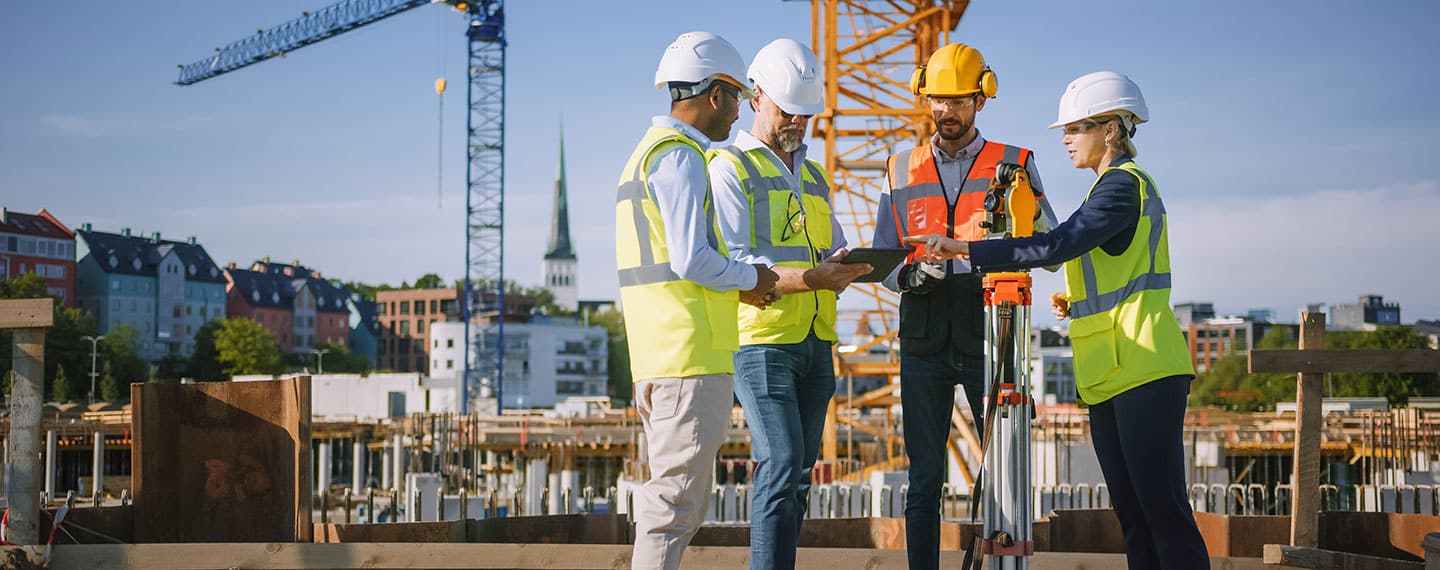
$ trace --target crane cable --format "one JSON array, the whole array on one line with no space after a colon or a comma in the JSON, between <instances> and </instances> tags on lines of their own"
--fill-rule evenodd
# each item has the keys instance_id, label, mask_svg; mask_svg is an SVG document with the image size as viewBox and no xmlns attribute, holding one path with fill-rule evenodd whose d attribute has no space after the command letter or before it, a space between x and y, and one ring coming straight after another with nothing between
<instances>
[{"instance_id":1,"label":"crane cable","mask_svg":"<svg viewBox=\"0 0 1440 570\"><path fill-rule=\"evenodd\" d=\"M438 104L437 139L437 208L443 207L443 157L444 153L443 138L444 112L443 107L443 96L446 86L446 78L440 77L435 82L435 89L437 94Z\"/></svg>"}]
</instances>

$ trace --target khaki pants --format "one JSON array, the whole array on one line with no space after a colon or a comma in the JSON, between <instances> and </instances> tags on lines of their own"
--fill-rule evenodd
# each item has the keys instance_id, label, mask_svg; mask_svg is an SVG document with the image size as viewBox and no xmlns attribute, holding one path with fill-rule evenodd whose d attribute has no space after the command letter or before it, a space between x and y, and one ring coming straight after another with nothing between
<instances>
[{"instance_id":1,"label":"khaki pants","mask_svg":"<svg viewBox=\"0 0 1440 570\"><path fill-rule=\"evenodd\" d=\"M631 565L633 569L678 569L685 548L707 514L712 487L716 455L728 432L733 399L733 378L728 373L690 377L648 379L635 383L635 401L647 437L650 477L638 490L635 499L636 536Z\"/></svg>"}]
</instances>

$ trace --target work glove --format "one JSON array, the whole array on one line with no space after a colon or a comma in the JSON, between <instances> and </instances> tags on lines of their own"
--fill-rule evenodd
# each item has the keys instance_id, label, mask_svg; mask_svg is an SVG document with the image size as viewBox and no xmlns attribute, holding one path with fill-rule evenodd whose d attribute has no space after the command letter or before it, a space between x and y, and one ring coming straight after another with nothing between
<instances>
[{"instance_id":1,"label":"work glove","mask_svg":"<svg viewBox=\"0 0 1440 570\"><path fill-rule=\"evenodd\" d=\"M946 274L944 265L940 263L914 263L905 265L897 276L899 287L902 292L920 295L927 294L939 285L945 278Z\"/></svg>"}]
</instances>

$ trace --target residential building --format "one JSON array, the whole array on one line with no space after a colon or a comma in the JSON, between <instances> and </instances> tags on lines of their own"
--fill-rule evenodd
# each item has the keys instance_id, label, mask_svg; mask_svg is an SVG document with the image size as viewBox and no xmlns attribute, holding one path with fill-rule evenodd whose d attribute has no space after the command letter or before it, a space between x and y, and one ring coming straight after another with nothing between
<instances>
[{"instance_id":1,"label":"residential building","mask_svg":"<svg viewBox=\"0 0 1440 570\"><path fill-rule=\"evenodd\" d=\"M544 287L554 295L556 306L569 311L578 310L577 258L572 247L569 230L568 209L562 127L558 171L555 187L551 234L546 253L542 261L542 274L544 281Z\"/></svg>"},{"instance_id":2,"label":"residential building","mask_svg":"<svg viewBox=\"0 0 1440 570\"><path fill-rule=\"evenodd\" d=\"M1399 304L1393 303L1385 303L1381 295L1360 295L1356 304L1336 304L1331 307L1331 314L1332 320L1328 321L1327 329L1340 330L1374 330L1379 326L1400 325L1401 313Z\"/></svg>"},{"instance_id":3,"label":"residential building","mask_svg":"<svg viewBox=\"0 0 1440 570\"><path fill-rule=\"evenodd\" d=\"M233 316L253 319L273 334L282 351L302 355L310 354L314 347L323 343L348 345L350 328L349 293L343 288L325 280L320 272L303 266L297 261L290 264L275 263L266 258L252 264L249 270L240 269L232 262L226 269L228 307Z\"/></svg>"},{"instance_id":4,"label":"residential building","mask_svg":"<svg viewBox=\"0 0 1440 570\"><path fill-rule=\"evenodd\" d=\"M234 262L228 264L224 273L227 280L227 306L230 316L254 320L273 335L281 350L289 353L294 345L294 319L293 302L287 284L275 276L268 273L238 268Z\"/></svg>"},{"instance_id":5,"label":"residential building","mask_svg":"<svg viewBox=\"0 0 1440 570\"><path fill-rule=\"evenodd\" d=\"M436 323L460 320L459 291L455 288L435 288L380 291L376 293L376 314L379 332L377 339L377 369L406 372L428 372L428 367L431 332Z\"/></svg>"},{"instance_id":6,"label":"residential building","mask_svg":"<svg viewBox=\"0 0 1440 570\"><path fill-rule=\"evenodd\" d=\"M349 325L349 311L346 304L350 293L342 287L326 280L320 272L301 265L298 260L288 264L272 262L267 258L252 264L251 270L268 273L280 279L291 293L294 314L293 343L292 352L299 354L308 354L313 347L322 344L348 345Z\"/></svg>"},{"instance_id":7,"label":"residential building","mask_svg":"<svg viewBox=\"0 0 1440 570\"><path fill-rule=\"evenodd\" d=\"M1073 351L1068 334L1058 327L1032 330L1030 339L1032 350L1031 361L1032 395L1037 405L1073 404L1078 401L1073 364Z\"/></svg>"},{"instance_id":8,"label":"residential building","mask_svg":"<svg viewBox=\"0 0 1440 570\"><path fill-rule=\"evenodd\" d=\"M1182 329L1193 323L1201 322L1207 319L1214 318L1216 315L1213 303L1207 302L1187 302L1174 305L1173 310L1177 320Z\"/></svg>"},{"instance_id":9,"label":"residential building","mask_svg":"<svg viewBox=\"0 0 1440 570\"><path fill-rule=\"evenodd\" d=\"M0 206L0 279L10 279L19 277L27 273L35 273L45 278L47 292L66 306L77 307L75 234L45 209L34 215L10 211Z\"/></svg>"},{"instance_id":10,"label":"residential building","mask_svg":"<svg viewBox=\"0 0 1440 570\"><path fill-rule=\"evenodd\" d=\"M1275 319L1274 310L1267 308L1252 308L1247 311L1247 317L1251 320L1258 322L1273 322Z\"/></svg>"},{"instance_id":11,"label":"residential building","mask_svg":"<svg viewBox=\"0 0 1440 570\"><path fill-rule=\"evenodd\" d=\"M1253 347L1273 329L1286 329L1293 339L1299 330L1297 325L1254 320L1248 316L1225 316L1208 318L1198 322L1191 322L1182 326L1182 332L1186 338L1191 358L1197 372L1205 372L1221 359L1232 354L1248 354Z\"/></svg>"},{"instance_id":12,"label":"residential building","mask_svg":"<svg viewBox=\"0 0 1440 570\"><path fill-rule=\"evenodd\" d=\"M124 322L139 332L141 356L153 361L168 356L188 357L194 351L194 336L206 322L227 317L226 280L219 268L193 235L183 242L163 240L159 231L147 237L133 235L128 227L119 234L96 232L88 222L76 234L77 278L77 298L80 306L89 310L96 316L100 330L105 334Z\"/></svg>"},{"instance_id":13,"label":"residential building","mask_svg":"<svg viewBox=\"0 0 1440 570\"><path fill-rule=\"evenodd\" d=\"M602 327L585 327L570 319L539 318L527 323L507 323L504 328L505 368L500 394L505 408L549 408L570 397L607 395L608 368L607 331ZM464 348L464 322L442 322L432 326L430 339L431 377L459 376L463 370ZM495 398L495 387L483 384L475 391L480 398ZM478 340L485 332L484 327L471 326L471 338Z\"/></svg>"}]
</instances>

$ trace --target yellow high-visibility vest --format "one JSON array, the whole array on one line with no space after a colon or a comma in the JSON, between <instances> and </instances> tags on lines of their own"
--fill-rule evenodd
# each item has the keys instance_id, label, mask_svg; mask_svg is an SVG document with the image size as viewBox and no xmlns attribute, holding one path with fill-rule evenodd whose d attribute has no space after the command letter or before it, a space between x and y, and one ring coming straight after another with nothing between
<instances>
[{"instance_id":1,"label":"yellow high-visibility vest","mask_svg":"<svg viewBox=\"0 0 1440 570\"><path fill-rule=\"evenodd\" d=\"M784 171L767 156L765 149L757 147L746 152L733 146L711 152L710 160L731 160L748 201L750 217L750 249L758 256L766 257L780 266L810 269L818 265L832 244L830 185L820 165L808 159L800 166L802 185L798 196L791 190ZM804 340L812 329L820 340L836 342L836 292L827 290L787 294L763 311L746 303L739 305L740 344L795 344Z\"/></svg>"},{"instance_id":2,"label":"yellow high-visibility vest","mask_svg":"<svg viewBox=\"0 0 1440 570\"><path fill-rule=\"evenodd\" d=\"M703 165L703 148L676 128L650 127L628 160L619 183L616 211L616 248L621 297L624 310L633 380L638 381L646 379L734 373L733 354L738 347L737 311L738 291L718 292L681 278L671 269L664 222L657 204L648 189L647 180L651 160L663 151L679 146L695 152ZM708 242L722 255L727 254L724 242L718 238L719 230L708 188L704 208L709 223Z\"/></svg>"},{"instance_id":3,"label":"yellow high-visibility vest","mask_svg":"<svg viewBox=\"0 0 1440 570\"><path fill-rule=\"evenodd\" d=\"M1121 255L1111 256L1098 247L1065 264L1066 287L1072 318L1070 329L1075 377L1080 399L1089 404L1103 402L1125 391L1152 381L1175 375L1195 374L1186 343L1170 306L1171 274L1165 209L1153 180L1133 160L1102 171L1123 170L1137 177L1141 202L1140 213L1132 241Z\"/></svg>"}]
</instances>

